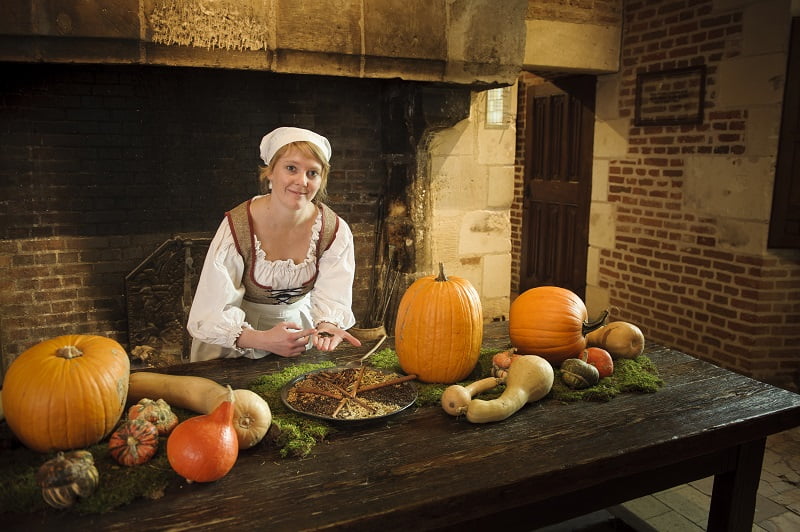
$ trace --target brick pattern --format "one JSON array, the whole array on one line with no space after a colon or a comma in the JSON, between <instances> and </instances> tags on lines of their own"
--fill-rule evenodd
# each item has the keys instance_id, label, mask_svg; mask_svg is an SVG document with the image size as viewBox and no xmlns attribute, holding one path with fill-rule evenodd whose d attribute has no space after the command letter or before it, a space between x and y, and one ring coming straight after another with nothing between
<instances>
[{"instance_id":1,"label":"brick pattern","mask_svg":"<svg viewBox=\"0 0 800 532\"><path fill-rule=\"evenodd\" d=\"M386 178L381 156L381 83L376 81L219 70L137 67L4 64L0 104L0 315L0 354L6 365L21 352L40 341L59 334L90 333L111 336L126 345L127 335L123 277L174 233L214 233L226 210L257 192L258 143L262 135L277 125L297 125L314 129L328 136L334 146L328 203L349 222L356 238L357 278L354 294L356 317L366 309L377 199Z\"/></svg>"},{"instance_id":2,"label":"brick pattern","mask_svg":"<svg viewBox=\"0 0 800 532\"><path fill-rule=\"evenodd\" d=\"M714 110L715 73L720 60L739 55L743 29L741 11L712 12L712 2L631 2L626 5L619 106L621 117L633 118L636 74L703 64L707 65L706 113L702 126L630 127L628 159L610 162L608 200L616 206L616 248L600 252L600 286L609 290L612 305L620 309L616 317L639 323L649 339L680 349L733 370L780 384L792 381L799 367L796 342L800 329L800 265L797 260L770 253L760 256L738 254L718 247L717 220L682 210L685 157L695 154L747 155L747 109Z\"/></svg>"},{"instance_id":3,"label":"brick pattern","mask_svg":"<svg viewBox=\"0 0 800 532\"><path fill-rule=\"evenodd\" d=\"M526 88L530 85L541 81L541 79L527 72L522 72L518 82L517 105L517 116L516 121L517 135L515 149L514 178L514 192L513 201L510 210L510 233L512 262L511 267L511 297L512 301L519 292L521 274L523 208L525 157L525 135L527 123L526 109L527 101L527 92Z\"/></svg>"}]
</instances>

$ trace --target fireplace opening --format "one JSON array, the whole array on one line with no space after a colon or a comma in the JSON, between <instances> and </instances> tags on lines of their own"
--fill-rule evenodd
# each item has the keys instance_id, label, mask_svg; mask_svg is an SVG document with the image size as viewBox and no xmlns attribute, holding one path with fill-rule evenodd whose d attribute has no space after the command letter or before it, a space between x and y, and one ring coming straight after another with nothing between
<instances>
[{"instance_id":1,"label":"fireplace opening","mask_svg":"<svg viewBox=\"0 0 800 532\"><path fill-rule=\"evenodd\" d=\"M360 79L236 70L142 66L4 63L3 123L8 133L0 176L3 197L15 199L6 204L0 229L14 263L9 265L0 335L5 366L25 349L47 338L65 334L98 334L115 338L140 360L149 348L161 350L169 360L184 360L186 351L185 314L188 294L202 266L203 240L197 235L213 235L227 209L258 193L258 144L264 133L280 125L294 125L318 131L332 140L333 152L328 204L350 224L356 244L356 278L352 305L359 324L369 326L383 318L390 329L398 296L416 275L426 236L425 153L431 132L452 126L470 114L470 87L395 80ZM163 309L163 315L153 315L153 308ZM156 257L166 265L151 264Z\"/></svg>"}]
</instances>

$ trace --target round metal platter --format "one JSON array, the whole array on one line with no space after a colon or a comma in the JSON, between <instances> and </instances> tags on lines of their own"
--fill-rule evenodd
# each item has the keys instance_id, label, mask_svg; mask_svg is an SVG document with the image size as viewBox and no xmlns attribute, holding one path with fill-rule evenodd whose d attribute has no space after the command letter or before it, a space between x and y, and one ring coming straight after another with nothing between
<instances>
[{"instance_id":1,"label":"round metal platter","mask_svg":"<svg viewBox=\"0 0 800 532\"><path fill-rule=\"evenodd\" d=\"M336 367L314 370L299 376L286 383L281 390L281 400L288 409L294 412L327 421L345 424L352 423L361 423L380 420L393 416L405 410L414 404L418 395L416 387L412 381L403 382L396 385L402 387L408 398L390 412L373 415L367 415L360 417L336 417L311 411L289 402L288 397L291 390L299 383L316 374L325 373L335 373L350 370L357 370L357 368ZM401 377L402 375L372 368L368 370L393 377Z\"/></svg>"}]
</instances>

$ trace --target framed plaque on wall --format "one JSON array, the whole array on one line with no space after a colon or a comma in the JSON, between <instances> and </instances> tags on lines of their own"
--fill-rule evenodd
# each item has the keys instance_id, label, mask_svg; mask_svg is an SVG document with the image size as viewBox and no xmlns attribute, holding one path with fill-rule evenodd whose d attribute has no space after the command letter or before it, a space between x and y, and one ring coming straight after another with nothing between
<instances>
[{"instance_id":1,"label":"framed plaque on wall","mask_svg":"<svg viewBox=\"0 0 800 532\"><path fill-rule=\"evenodd\" d=\"M648 126L698 124L703 123L706 69L704 65L654 72L638 73L636 81L635 114L634 124L638 126Z\"/></svg>"}]
</instances>

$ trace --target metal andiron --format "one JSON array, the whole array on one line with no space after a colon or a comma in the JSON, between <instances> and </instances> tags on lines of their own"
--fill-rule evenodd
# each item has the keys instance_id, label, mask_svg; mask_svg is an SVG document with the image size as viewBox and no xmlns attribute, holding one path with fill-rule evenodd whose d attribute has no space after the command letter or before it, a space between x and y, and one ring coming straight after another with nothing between
<instances>
[{"instance_id":1,"label":"metal andiron","mask_svg":"<svg viewBox=\"0 0 800 532\"><path fill-rule=\"evenodd\" d=\"M128 319L129 348L133 363L148 367L161 367L189 361L191 338L186 330L188 314L211 237L207 235L175 235L161 244L158 248L125 277L125 290Z\"/></svg>"}]
</instances>

